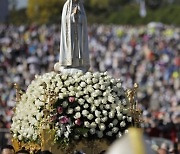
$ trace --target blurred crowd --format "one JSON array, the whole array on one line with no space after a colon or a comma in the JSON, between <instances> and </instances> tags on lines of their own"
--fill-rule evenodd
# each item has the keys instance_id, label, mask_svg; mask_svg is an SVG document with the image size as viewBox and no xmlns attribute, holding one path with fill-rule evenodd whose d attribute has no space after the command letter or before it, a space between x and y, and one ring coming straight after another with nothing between
<instances>
[{"instance_id":1,"label":"blurred crowd","mask_svg":"<svg viewBox=\"0 0 180 154\"><path fill-rule=\"evenodd\" d=\"M138 83L140 88L138 90L139 106L143 111L144 124L141 125L149 136L166 138L176 143L179 136L178 131L180 132L180 47L180 28L161 25L150 25L138 27L122 26L117 26L93 25L88 28L89 32L89 46L92 71L107 71L116 78L120 78L123 82L124 86L128 88L133 87L133 83ZM58 61L59 57L60 31L60 25L40 26L33 25L27 26L0 25L0 128L10 128L11 120L13 113L13 108L15 105L15 96L14 83L18 83L22 89L26 90L27 87L35 76L35 74L42 74L46 72L53 71L54 64Z\"/></svg>"}]
</instances>

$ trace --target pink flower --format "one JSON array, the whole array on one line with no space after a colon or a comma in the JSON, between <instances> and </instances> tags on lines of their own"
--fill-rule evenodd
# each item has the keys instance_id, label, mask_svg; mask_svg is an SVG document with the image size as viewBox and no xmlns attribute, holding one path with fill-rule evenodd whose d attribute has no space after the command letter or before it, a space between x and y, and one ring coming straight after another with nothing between
<instances>
[{"instance_id":1,"label":"pink flower","mask_svg":"<svg viewBox=\"0 0 180 154\"><path fill-rule=\"evenodd\" d=\"M71 97L73 96L69 97L69 102L72 103L75 101L75 97Z\"/></svg>"},{"instance_id":2,"label":"pink flower","mask_svg":"<svg viewBox=\"0 0 180 154\"><path fill-rule=\"evenodd\" d=\"M68 118L65 116L61 118L60 121L61 124L65 124L69 122L69 118Z\"/></svg>"},{"instance_id":3,"label":"pink flower","mask_svg":"<svg viewBox=\"0 0 180 154\"><path fill-rule=\"evenodd\" d=\"M58 107L57 110L58 113L61 114L63 113L63 108L62 107Z\"/></svg>"},{"instance_id":4,"label":"pink flower","mask_svg":"<svg viewBox=\"0 0 180 154\"><path fill-rule=\"evenodd\" d=\"M75 119L75 124L79 126L81 125L81 121L80 118L76 120Z\"/></svg>"}]
</instances>

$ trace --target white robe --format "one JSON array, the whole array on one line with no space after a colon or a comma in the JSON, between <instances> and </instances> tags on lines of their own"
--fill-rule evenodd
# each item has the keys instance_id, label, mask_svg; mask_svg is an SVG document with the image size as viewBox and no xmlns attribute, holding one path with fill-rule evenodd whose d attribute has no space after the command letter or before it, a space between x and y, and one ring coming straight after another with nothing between
<instances>
[{"instance_id":1,"label":"white robe","mask_svg":"<svg viewBox=\"0 0 180 154\"><path fill-rule=\"evenodd\" d=\"M82 2L79 0L78 11L77 15L72 12L72 2L73 4L72 0L67 0L63 7L61 25L61 33L60 48L60 52L59 65L64 67L65 68L84 68L88 69L89 67L89 57L88 42L87 23L86 15L84 9ZM76 15L78 17L78 21L76 17Z\"/></svg>"}]
</instances>

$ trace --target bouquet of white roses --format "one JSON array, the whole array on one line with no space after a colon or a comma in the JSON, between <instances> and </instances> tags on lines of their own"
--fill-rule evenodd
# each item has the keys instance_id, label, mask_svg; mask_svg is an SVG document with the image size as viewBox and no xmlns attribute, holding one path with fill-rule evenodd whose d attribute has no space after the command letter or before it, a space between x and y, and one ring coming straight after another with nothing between
<instances>
[{"instance_id":1,"label":"bouquet of white roses","mask_svg":"<svg viewBox=\"0 0 180 154\"><path fill-rule=\"evenodd\" d=\"M115 136L120 137L123 132L132 124L132 119L130 111L130 104L126 96L125 90L122 86L121 81L110 76L106 73L94 73L88 72L84 74L80 73L73 74L60 74L53 72L40 76L36 76L36 78L29 86L26 93L22 95L20 102L18 102L12 124L11 129L13 133L13 137L21 141L34 141L39 142L40 128L49 129L53 129L55 132L55 141L63 143L76 139L87 138L108 138L115 139Z\"/></svg>"}]
</instances>

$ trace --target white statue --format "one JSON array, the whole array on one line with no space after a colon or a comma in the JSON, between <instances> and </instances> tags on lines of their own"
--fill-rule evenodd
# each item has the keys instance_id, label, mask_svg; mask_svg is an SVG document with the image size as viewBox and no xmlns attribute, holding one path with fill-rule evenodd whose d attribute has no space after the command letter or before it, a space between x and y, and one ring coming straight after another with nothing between
<instances>
[{"instance_id":1,"label":"white statue","mask_svg":"<svg viewBox=\"0 0 180 154\"><path fill-rule=\"evenodd\" d=\"M58 71L65 72L69 72L73 73L79 71L79 70L85 72L89 69L89 59L88 42L87 23L86 14L81 0L67 0L63 7L61 25L61 31L60 50L60 54L59 63L55 63L55 70Z\"/></svg>"}]
</instances>

